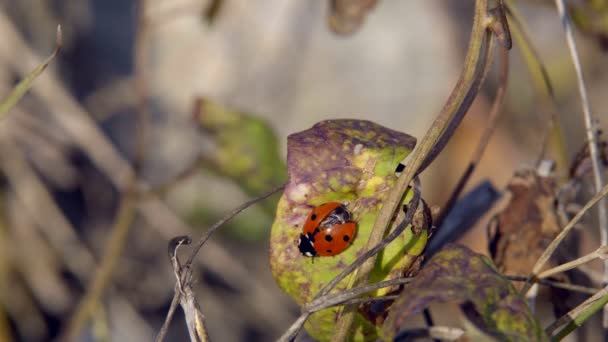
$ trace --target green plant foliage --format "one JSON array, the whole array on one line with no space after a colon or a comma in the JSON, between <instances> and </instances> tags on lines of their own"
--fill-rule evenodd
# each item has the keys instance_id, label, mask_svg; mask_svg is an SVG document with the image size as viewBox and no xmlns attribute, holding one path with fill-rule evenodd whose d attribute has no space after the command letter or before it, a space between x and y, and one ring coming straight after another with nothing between
<instances>
[{"instance_id":1,"label":"green plant foliage","mask_svg":"<svg viewBox=\"0 0 608 342\"><path fill-rule=\"evenodd\" d=\"M301 305L313 299L320 289L337 275L359 255L369 236L379 210L396 178L394 172L399 162L408 155L415 144L415 138L403 133L397 132L368 121L350 120L331 120L320 122L308 130L288 136L288 167L289 181L278 205L276 216L271 232L270 250L271 268L276 281L282 289ZM311 258L301 255L297 247L297 241L305 220L313 207L329 201L347 202L347 206L357 224L357 232L351 246L338 255ZM399 277L421 253L427 241L428 232L423 230L415 234L408 227L404 234L386 247L379 255L378 261L369 281L377 281ZM305 326L311 336L319 340L328 340L333 333L339 308L331 308L313 314ZM378 337L376 327L359 314L353 334L356 340L372 340ZM339 292L347 288L351 280L348 276L333 291ZM400 212L392 228L403 219L404 213ZM390 289L382 289L370 295L385 294ZM413 194L409 190L403 201L408 202Z\"/></svg>"},{"instance_id":2,"label":"green plant foliage","mask_svg":"<svg viewBox=\"0 0 608 342\"><path fill-rule=\"evenodd\" d=\"M238 112L207 100L199 100L197 116L201 128L215 141L215 148L202 165L211 169L221 176L231 179L248 194L254 196L264 192L278 185L285 183L287 174L285 164L279 153L277 138L273 130L265 121L247 113ZM271 216L274 212L278 196L274 196L262 202L263 207Z\"/></svg>"},{"instance_id":3,"label":"green plant foliage","mask_svg":"<svg viewBox=\"0 0 608 342\"><path fill-rule=\"evenodd\" d=\"M475 323L483 332L501 341L549 341L539 323L533 316L526 303L524 298L520 296L509 280L498 272L489 258L473 252L464 246L452 244L447 246L427 263L413 280L404 290L400 298L395 301L385 322L383 331L386 339L391 340L395 333L399 331L408 317L421 312L432 303L438 303L450 301L465 304L470 304L476 318Z\"/></svg>"}]
</instances>

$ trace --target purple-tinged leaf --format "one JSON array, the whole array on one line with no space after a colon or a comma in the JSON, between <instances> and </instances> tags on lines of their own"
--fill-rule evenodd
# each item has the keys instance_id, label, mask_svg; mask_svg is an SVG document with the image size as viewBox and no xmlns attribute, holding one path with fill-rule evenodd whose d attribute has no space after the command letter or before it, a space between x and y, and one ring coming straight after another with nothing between
<instances>
[{"instance_id":1,"label":"purple-tinged leaf","mask_svg":"<svg viewBox=\"0 0 608 342\"><path fill-rule=\"evenodd\" d=\"M485 333L501 341L548 341L547 337L527 306L525 299L520 296L509 280L498 272L489 258L473 252L467 248L459 245L450 244L428 261L411 283L406 286L400 298L395 301L384 324L384 334L388 341L398 332L410 316L421 312L432 303L453 302L461 304L466 307L469 314L473 311L476 317L474 323Z\"/></svg>"}]
</instances>

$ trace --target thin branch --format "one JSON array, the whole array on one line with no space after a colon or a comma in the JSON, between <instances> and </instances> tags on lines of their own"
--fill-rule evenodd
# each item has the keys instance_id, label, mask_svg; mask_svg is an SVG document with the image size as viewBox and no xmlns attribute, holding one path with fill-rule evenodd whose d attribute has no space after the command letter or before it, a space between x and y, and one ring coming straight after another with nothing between
<instances>
[{"instance_id":1,"label":"thin branch","mask_svg":"<svg viewBox=\"0 0 608 342\"><path fill-rule=\"evenodd\" d=\"M536 276L563 240L567 235L581 219L586 212L608 194L608 184L597 194L590 200L584 206L572 219L555 238L540 256L533 268L532 273L529 277L527 282L522 289L521 294L529 291L530 283Z\"/></svg>"},{"instance_id":2,"label":"thin branch","mask_svg":"<svg viewBox=\"0 0 608 342\"><path fill-rule=\"evenodd\" d=\"M374 297L356 298L337 303L332 306L347 305L358 305L373 302L389 301L398 299L401 295L384 295L386 296Z\"/></svg>"},{"instance_id":3,"label":"thin branch","mask_svg":"<svg viewBox=\"0 0 608 342\"><path fill-rule=\"evenodd\" d=\"M224 224L242 211L254 204L263 200L269 197L275 193L284 189L286 185L282 184L252 199L245 202L238 207L234 209L208 229L195 245L195 246L184 267L190 267L194 259L202 247L205 243L211 236L214 232Z\"/></svg>"},{"instance_id":4,"label":"thin branch","mask_svg":"<svg viewBox=\"0 0 608 342\"><path fill-rule=\"evenodd\" d=\"M355 288L336 294L329 294L311 301L303 306L303 311L311 312L311 313L333 306L340 304L346 301L368 292L374 291L381 288L389 287L399 285L406 284L412 281L412 278L399 278L386 281L384 281Z\"/></svg>"},{"instance_id":5,"label":"thin branch","mask_svg":"<svg viewBox=\"0 0 608 342\"><path fill-rule=\"evenodd\" d=\"M586 255L571 261L542 272L536 276L538 279L542 279L547 278L553 275L573 269L579 266L587 263L596 259L605 259L608 251L608 246L603 246Z\"/></svg>"},{"instance_id":6,"label":"thin branch","mask_svg":"<svg viewBox=\"0 0 608 342\"><path fill-rule=\"evenodd\" d=\"M170 307L163 324L160 330L155 339L155 342L159 342L163 341L168 331L169 326L175 313L180 301L180 296L174 294ZM174 293L179 293L179 289L177 283L174 289Z\"/></svg>"},{"instance_id":7,"label":"thin branch","mask_svg":"<svg viewBox=\"0 0 608 342\"><path fill-rule=\"evenodd\" d=\"M569 291L592 295L596 293L602 289L594 288L566 283L551 280L547 279L539 279L537 284L541 285L564 289ZM528 281L528 277L524 276L517 276L505 275L505 277L512 281L522 281L524 282Z\"/></svg>"},{"instance_id":8,"label":"thin branch","mask_svg":"<svg viewBox=\"0 0 608 342\"><path fill-rule=\"evenodd\" d=\"M301 314L283 334L282 336L277 339L277 342L289 342L294 341L295 338L304 325L307 319L310 317L311 313L307 312L302 312Z\"/></svg>"}]
</instances>

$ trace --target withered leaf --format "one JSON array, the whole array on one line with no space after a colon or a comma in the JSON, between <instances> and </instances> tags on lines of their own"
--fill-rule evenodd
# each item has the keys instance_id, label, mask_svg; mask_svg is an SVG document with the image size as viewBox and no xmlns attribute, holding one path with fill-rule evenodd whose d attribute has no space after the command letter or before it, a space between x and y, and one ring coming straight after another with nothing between
<instances>
[{"instance_id":1,"label":"withered leaf","mask_svg":"<svg viewBox=\"0 0 608 342\"><path fill-rule=\"evenodd\" d=\"M399 331L408 317L421 312L432 303L453 302L465 305L476 312L476 323L483 332L502 341L548 341L547 336L526 305L525 299L520 296L509 280L500 274L493 265L490 259L484 256L473 252L466 247L454 244L449 244L426 264L410 284L406 286L402 294L393 305L383 328L386 340L392 339L395 333Z\"/></svg>"},{"instance_id":2,"label":"withered leaf","mask_svg":"<svg viewBox=\"0 0 608 342\"><path fill-rule=\"evenodd\" d=\"M555 204L557 188L556 183L552 177L542 177L533 170L521 170L516 173L507 187L507 192L501 205L500 211L494 218L490 226L491 236L489 243L489 249L496 266L503 274L523 276L529 275L539 257L554 238L558 235L561 230Z\"/></svg>"}]
</instances>

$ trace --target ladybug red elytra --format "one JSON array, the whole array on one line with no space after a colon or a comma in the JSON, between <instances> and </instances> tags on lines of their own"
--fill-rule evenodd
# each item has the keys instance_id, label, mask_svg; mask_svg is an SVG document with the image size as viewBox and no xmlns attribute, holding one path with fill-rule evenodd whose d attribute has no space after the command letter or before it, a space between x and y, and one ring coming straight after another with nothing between
<instances>
[{"instance_id":1,"label":"ladybug red elytra","mask_svg":"<svg viewBox=\"0 0 608 342\"><path fill-rule=\"evenodd\" d=\"M340 253L350 245L355 234L356 227L356 223L351 220L351 215L347 210L344 205L338 202L328 202L320 205L314 208L309 215L303 227L303 231L298 242L298 250L305 256L311 257L320 256L332 256Z\"/></svg>"}]
</instances>

